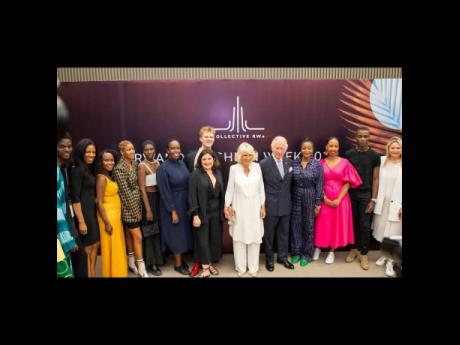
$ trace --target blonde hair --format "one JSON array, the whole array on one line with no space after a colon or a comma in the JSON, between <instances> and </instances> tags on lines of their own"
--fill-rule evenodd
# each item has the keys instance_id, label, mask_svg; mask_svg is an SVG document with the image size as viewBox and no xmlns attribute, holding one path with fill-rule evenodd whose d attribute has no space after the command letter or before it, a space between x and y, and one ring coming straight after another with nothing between
<instances>
[{"instance_id":1,"label":"blonde hair","mask_svg":"<svg viewBox=\"0 0 460 345\"><path fill-rule=\"evenodd\" d=\"M131 141L127 140L123 140L118 144L118 148L120 152L122 155L123 157L123 152L125 151L126 147L126 146L130 144L134 146Z\"/></svg>"},{"instance_id":2,"label":"blonde hair","mask_svg":"<svg viewBox=\"0 0 460 345\"><path fill-rule=\"evenodd\" d=\"M242 157L243 155L248 153L252 155L252 157L251 162L255 161L257 153L254 148L253 146L246 142L244 142L240 144L237 150L235 159L237 163L242 163Z\"/></svg>"},{"instance_id":3,"label":"blonde hair","mask_svg":"<svg viewBox=\"0 0 460 345\"><path fill-rule=\"evenodd\" d=\"M284 144L285 144L286 150L288 146L287 139L285 137L281 136L277 136L272 140L271 144L271 148L273 151L274 144L278 142L280 142Z\"/></svg>"},{"instance_id":4,"label":"blonde hair","mask_svg":"<svg viewBox=\"0 0 460 345\"><path fill-rule=\"evenodd\" d=\"M399 145L401 149L401 161L402 159L402 138L401 138L397 136L394 136L390 138L386 146L386 159L384 164L385 166L390 159L390 146L395 143L399 144Z\"/></svg>"},{"instance_id":5,"label":"blonde hair","mask_svg":"<svg viewBox=\"0 0 460 345\"><path fill-rule=\"evenodd\" d=\"M215 128L214 128L210 126L205 126L201 128L199 132L199 137L200 139L205 132L210 132L215 136L216 131Z\"/></svg>"}]
</instances>

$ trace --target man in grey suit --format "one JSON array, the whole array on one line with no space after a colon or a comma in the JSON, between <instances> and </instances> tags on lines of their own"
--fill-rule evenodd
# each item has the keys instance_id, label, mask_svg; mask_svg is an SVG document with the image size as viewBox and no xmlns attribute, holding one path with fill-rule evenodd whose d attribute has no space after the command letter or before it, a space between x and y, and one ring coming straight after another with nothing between
<instances>
[{"instance_id":1,"label":"man in grey suit","mask_svg":"<svg viewBox=\"0 0 460 345\"><path fill-rule=\"evenodd\" d=\"M275 235L277 239L278 254L277 262L284 265L287 269L294 269L294 265L288 261L289 226L291 207L291 190L292 170L293 162L290 158L284 157L288 147L287 140L281 136L276 136L271 143L272 154L259 162L263 176L266 199L266 216L264 220L264 235L263 240L266 258L266 267L269 272L274 271L274 257L273 246Z\"/></svg>"}]
</instances>

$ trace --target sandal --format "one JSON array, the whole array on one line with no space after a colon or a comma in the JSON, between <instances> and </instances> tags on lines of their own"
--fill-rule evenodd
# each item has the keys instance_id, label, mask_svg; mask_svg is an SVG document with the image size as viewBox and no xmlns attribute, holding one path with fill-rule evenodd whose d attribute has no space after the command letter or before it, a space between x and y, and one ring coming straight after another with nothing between
<instances>
[{"instance_id":1,"label":"sandal","mask_svg":"<svg viewBox=\"0 0 460 345\"><path fill-rule=\"evenodd\" d=\"M210 269L208 268L203 268L201 273L195 277L199 278L209 278L211 275ZM205 272L208 272L208 274L205 274Z\"/></svg>"},{"instance_id":2,"label":"sandal","mask_svg":"<svg viewBox=\"0 0 460 345\"><path fill-rule=\"evenodd\" d=\"M211 265L210 265L208 269L209 269L210 273L213 275L218 275L219 273L219 272L216 268Z\"/></svg>"}]
</instances>

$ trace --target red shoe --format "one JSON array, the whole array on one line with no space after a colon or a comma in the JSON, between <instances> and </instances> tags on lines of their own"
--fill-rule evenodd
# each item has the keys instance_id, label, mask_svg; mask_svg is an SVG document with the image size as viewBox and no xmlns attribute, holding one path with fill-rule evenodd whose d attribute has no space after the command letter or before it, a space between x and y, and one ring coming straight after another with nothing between
<instances>
[{"instance_id":1,"label":"red shoe","mask_svg":"<svg viewBox=\"0 0 460 345\"><path fill-rule=\"evenodd\" d=\"M200 270L200 266L201 266L199 262L196 262L193 267L190 275L193 277L197 276L199 274Z\"/></svg>"}]
</instances>

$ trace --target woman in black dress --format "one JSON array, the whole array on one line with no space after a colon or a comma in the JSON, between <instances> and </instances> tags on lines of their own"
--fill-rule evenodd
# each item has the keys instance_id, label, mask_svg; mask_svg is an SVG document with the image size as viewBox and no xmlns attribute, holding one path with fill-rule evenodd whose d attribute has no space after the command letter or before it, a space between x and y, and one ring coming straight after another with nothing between
<instances>
[{"instance_id":1,"label":"woman in black dress","mask_svg":"<svg viewBox=\"0 0 460 345\"><path fill-rule=\"evenodd\" d=\"M224 188L222 176L220 169L217 169L219 162L216 154L211 149L203 149L198 157L196 167L190 176L189 181L189 212L193 217L194 254L196 262L202 263L202 273L198 276L203 278L218 274L217 269L212 266L212 262L218 261L222 255L222 223L224 219Z\"/></svg>"},{"instance_id":2,"label":"woman in black dress","mask_svg":"<svg viewBox=\"0 0 460 345\"><path fill-rule=\"evenodd\" d=\"M88 260L88 277L95 277L96 265L97 257L100 244L99 236L99 229L97 219L96 196L96 179L93 173L93 165L96 155L96 146L92 140L85 138L78 142L73 153L74 165L71 170L70 179L70 186L71 198L77 221L77 225L80 235L81 240L85 248Z\"/></svg>"},{"instance_id":3,"label":"woman in black dress","mask_svg":"<svg viewBox=\"0 0 460 345\"><path fill-rule=\"evenodd\" d=\"M145 158L139 165L137 170L138 178L138 183L141 193L143 203L142 218L142 225L153 223L159 223L159 206L160 198L159 191L156 179L156 171L159 166L159 162L154 158L155 152L155 146L152 140L145 140L142 145L143 154ZM161 270L158 266L163 264L163 258L161 248L161 235L159 233L147 237L143 237L143 244L144 258L147 268L150 269L153 275L158 276L162 274Z\"/></svg>"}]
</instances>

